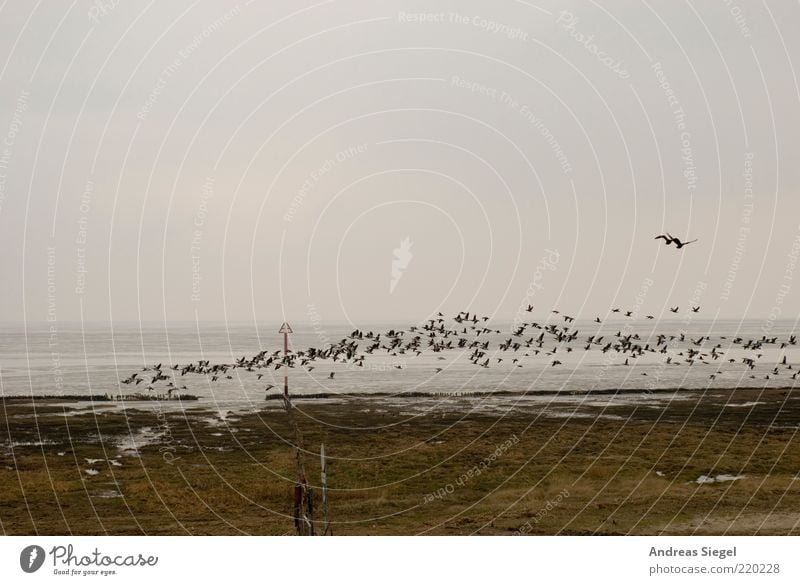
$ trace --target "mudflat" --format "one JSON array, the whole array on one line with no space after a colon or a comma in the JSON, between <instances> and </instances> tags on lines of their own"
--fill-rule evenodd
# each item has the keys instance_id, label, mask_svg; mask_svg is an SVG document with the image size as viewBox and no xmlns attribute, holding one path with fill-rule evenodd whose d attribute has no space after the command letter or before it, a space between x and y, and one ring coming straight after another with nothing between
<instances>
[{"instance_id":1,"label":"mudflat","mask_svg":"<svg viewBox=\"0 0 800 585\"><path fill-rule=\"evenodd\" d=\"M330 525L335 535L494 534L764 534L800 534L800 393L789 389L716 389L712 391L680 390L671 393L534 397L358 397L294 401L294 418L302 434L304 470L314 493L316 526L323 522L319 448L325 443ZM221 411L199 401L182 409L159 405L97 405L59 400L0 400L0 531L6 534L238 534L271 535L293 534L292 502L297 470L295 456L296 434L279 400L251 410Z\"/></svg>"}]
</instances>

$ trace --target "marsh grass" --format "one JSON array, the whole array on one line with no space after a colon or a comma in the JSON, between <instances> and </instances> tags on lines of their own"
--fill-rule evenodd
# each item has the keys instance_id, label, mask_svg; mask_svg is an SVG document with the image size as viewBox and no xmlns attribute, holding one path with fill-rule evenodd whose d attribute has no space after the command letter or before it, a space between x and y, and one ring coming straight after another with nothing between
<instances>
[{"instance_id":1,"label":"marsh grass","mask_svg":"<svg viewBox=\"0 0 800 585\"><path fill-rule=\"evenodd\" d=\"M798 534L800 452L796 433L800 412L797 398L784 391L735 391L735 400L767 402L750 408L727 408L731 394L693 394L691 399L664 403L658 409L616 405L605 409L581 407L580 413L622 417L554 418L522 409L505 415L470 414L445 402L438 411L409 417L401 406L360 398L336 404L299 403L298 418L309 451L304 458L307 475L320 503L318 446L324 441L328 455L329 498L334 534L513 534L528 523L530 534ZM284 413L275 409L229 416L224 424L211 424L216 412L202 409L168 412L157 420L156 413L134 408L64 415L65 407L44 402L0 401L0 520L6 534L292 534L291 505L295 465L292 436ZM154 428L158 438L134 452L120 452L121 439ZM519 440L465 481L457 481L512 437ZM699 475L744 475L737 481L697 484Z\"/></svg>"}]
</instances>

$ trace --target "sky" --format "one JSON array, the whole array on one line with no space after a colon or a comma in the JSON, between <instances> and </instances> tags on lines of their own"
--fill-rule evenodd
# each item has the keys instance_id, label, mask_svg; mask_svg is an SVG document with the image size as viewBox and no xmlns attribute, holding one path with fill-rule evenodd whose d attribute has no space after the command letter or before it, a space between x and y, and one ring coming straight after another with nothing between
<instances>
[{"instance_id":1,"label":"sky","mask_svg":"<svg viewBox=\"0 0 800 585\"><path fill-rule=\"evenodd\" d=\"M613 306L662 317L678 317L695 304L706 318L796 319L800 308L800 91L798 85L800 5L795 0L692 2L419 1L121 2L106 0L49 3L9 0L0 14L0 322L229 321L413 321L463 309L510 320L530 303L540 315L554 308L585 318L607 315ZM679 250L653 237L663 233L695 242Z\"/></svg>"}]
</instances>

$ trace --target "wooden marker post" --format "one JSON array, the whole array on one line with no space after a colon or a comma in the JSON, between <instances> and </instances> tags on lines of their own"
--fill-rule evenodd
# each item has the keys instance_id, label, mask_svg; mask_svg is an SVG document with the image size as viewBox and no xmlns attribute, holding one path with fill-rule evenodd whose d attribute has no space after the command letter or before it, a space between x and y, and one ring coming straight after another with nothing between
<instances>
[{"instance_id":1,"label":"wooden marker post","mask_svg":"<svg viewBox=\"0 0 800 585\"><path fill-rule=\"evenodd\" d=\"M279 330L279 333L282 333L284 337L284 356L288 356L288 335L294 332L287 322L284 322ZM288 398L288 370L289 369L285 370L284 383L284 396Z\"/></svg>"},{"instance_id":2,"label":"wooden marker post","mask_svg":"<svg viewBox=\"0 0 800 585\"><path fill-rule=\"evenodd\" d=\"M284 404L290 423L295 435L295 457L298 476L298 480L294 490L294 503L293 510L295 525L299 535L314 536L313 508L312 495L307 483L302 454L304 449L302 435L293 415L293 409L288 392L288 368L284 377ZM284 322L279 330L284 336L284 356L288 356L288 334L293 332L288 323ZM284 367L289 368L287 362Z\"/></svg>"},{"instance_id":3,"label":"wooden marker post","mask_svg":"<svg viewBox=\"0 0 800 585\"><path fill-rule=\"evenodd\" d=\"M320 451L321 475L321 479L323 507L323 535L329 535L328 501L327 484L327 474L325 450L324 444L321 444Z\"/></svg>"}]
</instances>

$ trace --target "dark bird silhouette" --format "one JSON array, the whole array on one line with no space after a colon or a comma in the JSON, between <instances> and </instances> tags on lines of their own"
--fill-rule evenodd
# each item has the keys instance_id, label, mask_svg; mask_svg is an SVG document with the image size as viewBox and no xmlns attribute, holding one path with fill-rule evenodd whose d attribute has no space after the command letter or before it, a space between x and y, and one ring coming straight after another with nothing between
<instances>
[{"instance_id":1,"label":"dark bird silhouette","mask_svg":"<svg viewBox=\"0 0 800 585\"><path fill-rule=\"evenodd\" d=\"M682 242L677 238L674 238L673 241L678 249L680 249L685 246L694 242L699 241L696 239L690 241Z\"/></svg>"},{"instance_id":2,"label":"dark bird silhouette","mask_svg":"<svg viewBox=\"0 0 800 585\"><path fill-rule=\"evenodd\" d=\"M655 237L654 239L664 239L665 245L669 245L674 243L677 249L681 249L681 248L699 240L695 239L690 241L682 242L679 238L671 236L668 232L666 235L663 234Z\"/></svg>"}]
</instances>

